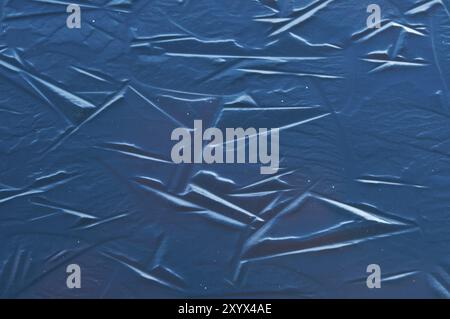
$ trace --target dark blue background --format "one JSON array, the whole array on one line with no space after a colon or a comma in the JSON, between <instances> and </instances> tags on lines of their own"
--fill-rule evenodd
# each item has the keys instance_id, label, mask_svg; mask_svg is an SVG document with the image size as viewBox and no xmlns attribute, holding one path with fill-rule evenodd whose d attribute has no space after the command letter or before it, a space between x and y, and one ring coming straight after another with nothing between
<instances>
[{"instance_id":1,"label":"dark blue background","mask_svg":"<svg viewBox=\"0 0 450 319\"><path fill-rule=\"evenodd\" d=\"M1 1L0 9L0 297L80 297L99 298L226 297L319 298L330 297L450 297L450 277L450 2L446 0L425 1L403 0L325 0L311 1L239 0L81 1L82 29L67 29L66 1ZM178 126L192 127L194 119L202 119L205 126L230 127L281 127L279 172L274 176L259 175L259 164L177 165L170 162L171 131ZM66 265L78 263L82 271L82 289L66 288ZM366 266L379 263L382 273L382 289L366 288ZM367 30L368 4L379 3L383 18L381 30Z\"/></svg>"}]
</instances>

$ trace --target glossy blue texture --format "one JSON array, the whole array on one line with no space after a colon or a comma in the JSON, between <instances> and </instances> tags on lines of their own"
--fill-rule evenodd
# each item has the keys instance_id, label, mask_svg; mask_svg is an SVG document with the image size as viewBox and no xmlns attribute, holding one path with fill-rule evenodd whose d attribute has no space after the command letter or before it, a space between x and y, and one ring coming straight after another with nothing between
<instances>
[{"instance_id":1,"label":"glossy blue texture","mask_svg":"<svg viewBox=\"0 0 450 319\"><path fill-rule=\"evenodd\" d=\"M449 298L450 286L450 0L163 0L157 1L135 0L81 1L81 29L69 29L66 24L68 2L51 0L2 0L0 10L0 298L176 298L187 297L250 298L396 298L400 297ZM171 159L171 131L178 127L190 127L200 118L206 126L224 128L280 128L280 169L275 175L260 175L260 164L174 164ZM367 29L367 6L373 2L381 6L381 29ZM82 288L69 290L66 285L68 264L80 265ZM366 266L377 263L381 268L381 289L368 289Z\"/></svg>"}]
</instances>

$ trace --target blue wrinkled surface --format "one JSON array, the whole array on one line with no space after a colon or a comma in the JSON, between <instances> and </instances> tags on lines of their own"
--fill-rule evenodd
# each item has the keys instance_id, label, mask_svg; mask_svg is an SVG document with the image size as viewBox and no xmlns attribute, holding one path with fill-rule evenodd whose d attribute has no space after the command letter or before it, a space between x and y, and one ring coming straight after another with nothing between
<instances>
[{"instance_id":1,"label":"blue wrinkled surface","mask_svg":"<svg viewBox=\"0 0 450 319\"><path fill-rule=\"evenodd\" d=\"M2 0L0 7L0 297L85 297L94 298L251 297L296 298L355 297L450 297L450 0L291 0L174 0L148 1L142 0L82 1L82 29L66 28L66 2L49 0ZM280 171L274 176L259 175L259 164L226 165L172 164L170 133L178 126L192 127L194 119L202 119L205 125L223 127L280 127ZM82 270L82 289L66 288L66 265L78 263ZM366 288L366 266L379 263L382 271L382 289ZM371 2L381 5L382 29L366 29L367 7Z\"/></svg>"}]
</instances>

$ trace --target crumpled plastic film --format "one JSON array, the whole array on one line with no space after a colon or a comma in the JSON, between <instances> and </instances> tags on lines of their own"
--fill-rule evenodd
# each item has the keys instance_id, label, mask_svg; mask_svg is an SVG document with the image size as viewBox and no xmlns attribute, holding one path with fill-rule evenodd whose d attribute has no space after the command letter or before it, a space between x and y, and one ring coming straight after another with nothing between
<instances>
[{"instance_id":1,"label":"crumpled plastic film","mask_svg":"<svg viewBox=\"0 0 450 319\"><path fill-rule=\"evenodd\" d=\"M450 292L450 2L446 0L293 0L163 0L159 1L123 0L73 1L80 7L81 27L68 28L68 2L48 0L4 0L0 8L0 298L213 298L449 298ZM179 127L192 128L195 120L202 120L205 127L230 128L280 128L279 169L275 174L261 175L259 163L174 163L171 158L173 130ZM81 288L68 288L68 266L76 264L81 269ZM368 287L368 265L378 265L381 273L381 288ZM381 7L381 27L367 27L370 3Z\"/></svg>"}]
</instances>

